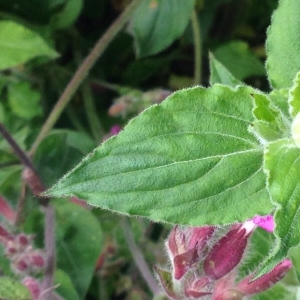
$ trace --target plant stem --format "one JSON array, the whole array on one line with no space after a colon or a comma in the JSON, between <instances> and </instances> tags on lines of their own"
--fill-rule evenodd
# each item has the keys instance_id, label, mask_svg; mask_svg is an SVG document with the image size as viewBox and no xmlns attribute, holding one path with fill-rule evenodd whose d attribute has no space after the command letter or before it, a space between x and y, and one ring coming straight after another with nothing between
<instances>
[{"instance_id":1,"label":"plant stem","mask_svg":"<svg viewBox=\"0 0 300 300\"><path fill-rule=\"evenodd\" d=\"M48 204L45 209L45 237L44 235L46 254L46 266L45 273L43 281L43 290L46 291L43 295L41 300L51 300L53 295L53 279L55 267L55 255L56 251L55 246L55 237L54 230L55 226L54 222L55 218L54 207Z\"/></svg>"},{"instance_id":2,"label":"plant stem","mask_svg":"<svg viewBox=\"0 0 300 300\"><path fill-rule=\"evenodd\" d=\"M34 167L29 158L26 154L19 146L8 131L7 130L4 125L0 121L0 133L3 137L8 143L12 149L15 154L24 166L28 167L29 168L36 174L35 168Z\"/></svg>"},{"instance_id":3,"label":"plant stem","mask_svg":"<svg viewBox=\"0 0 300 300\"><path fill-rule=\"evenodd\" d=\"M124 235L130 251L135 262L135 263L144 279L152 292L154 296L160 294L160 289L150 270L146 262L142 253L136 244L133 236L132 231L127 219L123 217L122 224Z\"/></svg>"},{"instance_id":4,"label":"plant stem","mask_svg":"<svg viewBox=\"0 0 300 300\"><path fill-rule=\"evenodd\" d=\"M104 135L104 131L99 120L99 118L96 112L96 108L94 102L93 96L90 88L87 82L84 82L82 86L82 95L83 95L85 111L88 119L89 125L91 129L93 136L98 144L100 144L102 140Z\"/></svg>"},{"instance_id":5,"label":"plant stem","mask_svg":"<svg viewBox=\"0 0 300 300\"><path fill-rule=\"evenodd\" d=\"M202 54L201 35L200 24L198 18L197 12L196 9L194 9L191 16L192 27L193 31L194 41L194 84L196 85L200 85L202 80Z\"/></svg>"},{"instance_id":6,"label":"plant stem","mask_svg":"<svg viewBox=\"0 0 300 300\"><path fill-rule=\"evenodd\" d=\"M42 128L40 132L32 146L30 150L30 155L33 156L38 146L45 136L47 135L54 125L69 101L72 97L80 85L87 76L89 71L93 67L97 60L102 54L109 44L113 39L119 32L137 7L143 0L133 0L127 7L124 11L115 21L109 28L103 36L99 39L90 53L84 60L80 67L78 68L73 77L60 97Z\"/></svg>"}]
</instances>

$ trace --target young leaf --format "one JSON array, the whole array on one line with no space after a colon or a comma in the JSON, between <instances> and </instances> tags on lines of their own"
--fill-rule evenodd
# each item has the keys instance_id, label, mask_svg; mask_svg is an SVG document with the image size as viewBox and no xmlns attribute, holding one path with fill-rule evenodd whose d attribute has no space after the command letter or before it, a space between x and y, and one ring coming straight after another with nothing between
<instances>
[{"instance_id":1,"label":"young leaf","mask_svg":"<svg viewBox=\"0 0 300 300\"><path fill-rule=\"evenodd\" d=\"M89 204L125 214L145 216L153 220L192 225L223 224L244 220L256 214L267 214L272 208L265 185L265 176L262 169L262 149L255 138L247 129L253 120L252 113L252 88L240 87L234 90L227 86L216 85L208 89L197 87L176 92L160 105L152 106L130 122L125 129L105 143L82 161L78 166L46 193L55 197L75 195L87 200Z\"/></svg>"},{"instance_id":2,"label":"young leaf","mask_svg":"<svg viewBox=\"0 0 300 300\"><path fill-rule=\"evenodd\" d=\"M1 70L16 66L25 63L31 59L40 56L46 56L50 58L56 58L58 55L54 50L49 47L46 43L38 34L23 26L17 23L10 21L0 21L0 47L1 51L0 62L0 68Z\"/></svg>"},{"instance_id":3,"label":"young leaf","mask_svg":"<svg viewBox=\"0 0 300 300\"><path fill-rule=\"evenodd\" d=\"M210 73L210 78L209 82L211 86L217 83L228 85L234 87L242 83L240 81L234 77L226 67L216 59L212 53L209 53Z\"/></svg>"},{"instance_id":4,"label":"young leaf","mask_svg":"<svg viewBox=\"0 0 300 300\"><path fill-rule=\"evenodd\" d=\"M266 62L268 77L270 82L273 87L278 89L281 88L288 88L292 85L292 81L296 74L300 69L300 58L299 54L300 50L300 45L298 42L300 38L300 20L299 16L300 12L300 1L296 0L281 0L277 9L274 13L272 18L272 22L268 30L267 35L266 47L267 49L267 64Z\"/></svg>"},{"instance_id":5,"label":"young leaf","mask_svg":"<svg viewBox=\"0 0 300 300\"><path fill-rule=\"evenodd\" d=\"M135 47L137 56L141 57L155 54L163 50L167 47L179 37L180 37L188 24L194 5L194 0L184 0L186 1L178 0L144 0L136 11L131 22L131 28L135 41Z\"/></svg>"},{"instance_id":6,"label":"young leaf","mask_svg":"<svg viewBox=\"0 0 300 300\"><path fill-rule=\"evenodd\" d=\"M256 133L258 137L264 144L268 141L272 141L280 139L289 136L289 126L286 126L286 122L284 120L284 116L280 110L280 109L273 105L270 98L263 94L253 94L254 105L253 114L255 118L253 125L254 133Z\"/></svg>"}]
</instances>

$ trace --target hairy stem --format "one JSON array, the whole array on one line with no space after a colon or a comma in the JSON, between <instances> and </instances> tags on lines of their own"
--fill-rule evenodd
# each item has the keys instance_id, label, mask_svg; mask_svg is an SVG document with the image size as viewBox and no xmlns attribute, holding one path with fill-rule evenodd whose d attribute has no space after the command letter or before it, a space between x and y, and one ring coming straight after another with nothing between
<instances>
[{"instance_id":1,"label":"hairy stem","mask_svg":"<svg viewBox=\"0 0 300 300\"><path fill-rule=\"evenodd\" d=\"M139 270L143 278L146 282L153 294L154 295L159 295L160 293L160 289L147 264L142 253L136 244L133 236L132 231L127 219L123 217L122 224L124 235L130 251L135 262L135 263Z\"/></svg>"},{"instance_id":2,"label":"hairy stem","mask_svg":"<svg viewBox=\"0 0 300 300\"><path fill-rule=\"evenodd\" d=\"M191 18L193 32L194 42L194 66L195 64L194 71L194 82L196 85L200 85L202 80L202 54L201 35L200 24L198 19L197 12L194 8Z\"/></svg>"},{"instance_id":3,"label":"hairy stem","mask_svg":"<svg viewBox=\"0 0 300 300\"><path fill-rule=\"evenodd\" d=\"M93 67L97 60L102 54L109 44L113 39L119 32L137 7L143 0L133 0L127 7L124 11L115 21L109 28L103 36L99 39L90 53L84 60L83 62L77 70L56 104L53 109L32 146L30 151L30 155L34 155L37 148L40 143L49 132L52 128L61 114L64 109L80 85L87 76L89 71Z\"/></svg>"}]
</instances>

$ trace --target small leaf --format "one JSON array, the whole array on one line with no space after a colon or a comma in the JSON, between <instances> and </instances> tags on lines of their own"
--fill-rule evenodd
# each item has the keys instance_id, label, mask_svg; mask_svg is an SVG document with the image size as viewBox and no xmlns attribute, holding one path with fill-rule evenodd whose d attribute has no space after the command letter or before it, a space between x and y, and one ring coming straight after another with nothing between
<instances>
[{"instance_id":1,"label":"small leaf","mask_svg":"<svg viewBox=\"0 0 300 300\"><path fill-rule=\"evenodd\" d=\"M294 119L296 116L300 111L300 72L298 72L294 80L294 83L291 89L290 88L289 104L289 108L290 114Z\"/></svg>"},{"instance_id":2,"label":"small leaf","mask_svg":"<svg viewBox=\"0 0 300 300\"><path fill-rule=\"evenodd\" d=\"M0 21L0 50L1 54L0 59L0 70L6 69L12 67L25 63L30 60L36 57L41 56L46 56L52 59L57 57L58 55L53 49L49 47L45 41L36 33L25 27L19 24L12 21Z\"/></svg>"},{"instance_id":3,"label":"small leaf","mask_svg":"<svg viewBox=\"0 0 300 300\"><path fill-rule=\"evenodd\" d=\"M233 75L233 76L239 80L242 80L250 76L254 76L256 75L260 76L265 75L265 70L263 65L256 55L249 49L247 43L240 41L232 41L217 48L213 53L217 60L223 64Z\"/></svg>"},{"instance_id":4,"label":"small leaf","mask_svg":"<svg viewBox=\"0 0 300 300\"><path fill-rule=\"evenodd\" d=\"M225 66L216 59L212 53L209 53L210 71L210 79L209 81L211 86L217 83L228 85L234 87L242 83L241 82L233 76Z\"/></svg>"},{"instance_id":5,"label":"small leaf","mask_svg":"<svg viewBox=\"0 0 300 300\"><path fill-rule=\"evenodd\" d=\"M0 277L0 299L11 300L31 300L32 298L30 293L28 289L22 284L18 281L10 278L8 277Z\"/></svg>"},{"instance_id":6,"label":"small leaf","mask_svg":"<svg viewBox=\"0 0 300 300\"><path fill-rule=\"evenodd\" d=\"M256 120L253 123L253 128L259 139L264 143L286 137L290 135L290 131L289 126L286 126L283 115L277 107L273 105L270 98L263 94L253 94L254 105L253 114Z\"/></svg>"},{"instance_id":7,"label":"small leaf","mask_svg":"<svg viewBox=\"0 0 300 300\"><path fill-rule=\"evenodd\" d=\"M253 90L246 87L240 87L234 90L226 86L217 85L208 89L198 87L176 92L160 105L153 106L131 121L123 131L109 140L82 161L78 166L46 193L55 197L76 195L81 199L86 199L89 204L125 214L144 216L156 221L193 225L224 224L245 220L257 214L268 214L272 208L265 185L265 176L262 169L262 149L255 138L248 130L253 120L252 113L252 96Z\"/></svg>"},{"instance_id":8,"label":"small leaf","mask_svg":"<svg viewBox=\"0 0 300 300\"><path fill-rule=\"evenodd\" d=\"M141 57L155 54L163 50L171 44L175 40L180 37L188 24L194 5L194 0L184 0L186 1L178 0L144 0L134 14L131 24L131 28L135 41L135 47L137 56Z\"/></svg>"},{"instance_id":9,"label":"small leaf","mask_svg":"<svg viewBox=\"0 0 300 300\"><path fill-rule=\"evenodd\" d=\"M289 88L292 84L292 80L300 69L300 43L299 45L300 33L299 29L300 27L300 2L297 0L281 0L277 9L272 16L272 21L267 33L266 49L267 51L267 63L266 63L269 80L273 87L274 88Z\"/></svg>"},{"instance_id":10,"label":"small leaf","mask_svg":"<svg viewBox=\"0 0 300 300\"><path fill-rule=\"evenodd\" d=\"M39 92L31 88L28 82L19 82L9 86L8 94L8 98L9 104L13 113L22 118L26 120L29 120L36 116L41 115L42 111L41 107L39 104L41 96Z\"/></svg>"}]
</instances>

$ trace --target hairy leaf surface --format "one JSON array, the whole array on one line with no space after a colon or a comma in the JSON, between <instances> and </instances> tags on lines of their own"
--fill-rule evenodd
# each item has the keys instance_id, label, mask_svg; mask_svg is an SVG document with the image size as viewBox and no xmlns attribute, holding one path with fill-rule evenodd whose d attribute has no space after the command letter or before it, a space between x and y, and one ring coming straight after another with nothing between
<instances>
[{"instance_id":1,"label":"hairy leaf surface","mask_svg":"<svg viewBox=\"0 0 300 300\"><path fill-rule=\"evenodd\" d=\"M131 121L119 135L109 140L87 157L78 166L46 193L55 197L75 195L82 199L86 199L89 204L125 214L144 216L153 220L192 225L230 223L244 220L256 214L264 214L270 212L271 206L265 186L265 175L262 169L263 149L248 129L252 121L252 88L240 87L234 90L226 86L217 85L208 89L198 87L176 92L160 105L153 106Z\"/></svg>"}]
</instances>

